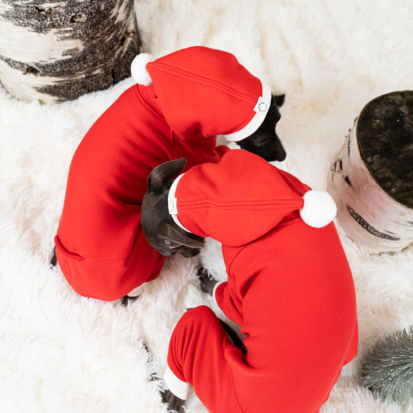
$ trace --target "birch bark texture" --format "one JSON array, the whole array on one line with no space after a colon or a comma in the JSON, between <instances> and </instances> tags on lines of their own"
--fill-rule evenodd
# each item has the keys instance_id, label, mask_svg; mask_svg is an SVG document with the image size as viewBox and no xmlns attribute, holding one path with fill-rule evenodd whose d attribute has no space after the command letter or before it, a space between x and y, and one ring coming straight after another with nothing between
<instances>
[{"instance_id":1,"label":"birch bark texture","mask_svg":"<svg viewBox=\"0 0 413 413\"><path fill-rule=\"evenodd\" d=\"M368 248L380 252L389 252L400 251L413 242L413 91L399 91L380 96L369 102L363 109L346 138L343 148L333 163L328 179L328 190L337 204L337 219L349 238L363 244Z\"/></svg>"},{"instance_id":2,"label":"birch bark texture","mask_svg":"<svg viewBox=\"0 0 413 413\"><path fill-rule=\"evenodd\" d=\"M37 99L45 103L55 103L75 99L84 94L105 89L129 76L132 59L139 53L140 41L134 7L134 0L72 0L60 1L30 0L0 0L0 81L4 88L13 95L24 100L32 100Z\"/></svg>"}]
</instances>

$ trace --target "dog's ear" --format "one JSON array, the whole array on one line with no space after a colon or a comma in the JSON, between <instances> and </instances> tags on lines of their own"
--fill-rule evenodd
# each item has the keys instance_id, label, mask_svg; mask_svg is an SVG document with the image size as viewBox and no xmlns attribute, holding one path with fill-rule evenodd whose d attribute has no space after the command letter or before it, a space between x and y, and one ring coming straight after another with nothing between
<instances>
[{"instance_id":1,"label":"dog's ear","mask_svg":"<svg viewBox=\"0 0 413 413\"><path fill-rule=\"evenodd\" d=\"M286 95L281 95L279 96L272 96L275 100L276 105L279 107L280 107L284 104L285 96Z\"/></svg>"},{"instance_id":2,"label":"dog's ear","mask_svg":"<svg viewBox=\"0 0 413 413\"><path fill-rule=\"evenodd\" d=\"M160 226L158 232L162 237L171 241L188 247L195 248L204 248L204 243L200 241L190 238L178 231L170 225L164 222Z\"/></svg>"},{"instance_id":3,"label":"dog's ear","mask_svg":"<svg viewBox=\"0 0 413 413\"><path fill-rule=\"evenodd\" d=\"M148 179L148 191L157 194L161 194L163 187L168 180L176 176L184 169L186 162L186 158L181 158L176 160L167 162L160 165L153 170L150 175Z\"/></svg>"}]
</instances>

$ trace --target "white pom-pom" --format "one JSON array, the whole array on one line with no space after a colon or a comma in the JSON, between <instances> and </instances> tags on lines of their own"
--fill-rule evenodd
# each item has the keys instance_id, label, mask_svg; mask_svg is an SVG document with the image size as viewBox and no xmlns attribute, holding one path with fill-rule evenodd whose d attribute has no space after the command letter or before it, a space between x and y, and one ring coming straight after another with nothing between
<instances>
[{"instance_id":1,"label":"white pom-pom","mask_svg":"<svg viewBox=\"0 0 413 413\"><path fill-rule=\"evenodd\" d=\"M334 220L337 212L337 207L333 199L329 193L325 191L315 190L311 190L304 194L303 198L304 200L304 204L303 208L299 210L302 220L308 225L315 228L321 228L327 225Z\"/></svg>"},{"instance_id":2,"label":"white pom-pom","mask_svg":"<svg viewBox=\"0 0 413 413\"><path fill-rule=\"evenodd\" d=\"M147 53L143 53L136 56L133 61L131 65L131 74L136 83L141 85L148 86L152 84L152 80L147 70L146 71L146 66L149 62L153 62L155 59L155 57Z\"/></svg>"}]
</instances>

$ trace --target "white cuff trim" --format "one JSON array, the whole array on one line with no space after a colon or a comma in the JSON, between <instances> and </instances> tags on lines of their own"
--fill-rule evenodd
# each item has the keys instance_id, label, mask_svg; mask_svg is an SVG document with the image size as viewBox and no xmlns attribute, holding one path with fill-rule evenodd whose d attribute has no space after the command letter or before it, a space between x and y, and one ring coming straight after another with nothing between
<instances>
[{"instance_id":1,"label":"white cuff trim","mask_svg":"<svg viewBox=\"0 0 413 413\"><path fill-rule=\"evenodd\" d=\"M259 98L254 110L256 113L249 123L245 127L238 131L227 135L222 135L229 141L239 141L246 138L255 132L263 122L267 114L271 104L271 90L269 86L265 84L262 84L263 92L263 96Z\"/></svg>"},{"instance_id":2,"label":"white cuff trim","mask_svg":"<svg viewBox=\"0 0 413 413\"><path fill-rule=\"evenodd\" d=\"M164 380L168 388L174 395L183 400L186 400L187 398L190 385L186 382L181 381L180 379L176 377L176 376L169 367L168 365L164 375Z\"/></svg>"},{"instance_id":3,"label":"white cuff trim","mask_svg":"<svg viewBox=\"0 0 413 413\"><path fill-rule=\"evenodd\" d=\"M144 286L142 285L138 287L137 287L127 294L128 297L136 297L142 294L144 289Z\"/></svg>"},{"instance_id":4,"label":"white cuff trim","mask_svg":"<svg viewBox=\"0 0 413 413\"><path fill-rule=\"evenodd\" d=\"M176 191L178 183L180 180L184 175L185 174L180 174L175 180L172 185L168 194L168 206L169 212L173 219L176 224L185 231L190 233L190 231L185 228L179 221L177 217L178 212L177 205L177 199L175 196Z\"/></svg>"},{"instance_id":5,"label":"white cuff trim","mask_svg":"<svg viewBox=\"0 0 413 413\"><path fill-rule=\"evenodd\" d=\"M216 300L216 291L219 286L225 282L226 281L221 281L223 282L217 282L219 283L215 284L212 294L214 301L218 307L219 307L219 306Z\"/></svg>"}]
</instances>

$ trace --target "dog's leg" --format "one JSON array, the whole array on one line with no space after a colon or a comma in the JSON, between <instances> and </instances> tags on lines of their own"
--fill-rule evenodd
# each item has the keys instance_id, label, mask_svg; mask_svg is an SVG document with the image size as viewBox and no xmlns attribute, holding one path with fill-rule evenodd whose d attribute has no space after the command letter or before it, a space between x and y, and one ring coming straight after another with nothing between
<instances>
[{"instance_id":1,"label":"dog's leg","mask_svg":"<svg viewBox=\"0 0 413 413\"><path fill-rule=\"evenodd\" d=\"M134 301L144 292L144 285L142 284L131 291L125 296L123 297L121 302L122 306L127 306L129 302Z\"/></svg>"},{"instance_id":2,"label":"dog's leg","mask_svg":"<svg viewBox=\"0 0 413 413\"><path fill-rule=\"evenodd\" d=\"M211 275L202 267L198 270L197 274L199 278L202 291L211 295L215 286L218 282L218 281L211 279ZM226 332L229 337L230 341L237 347L241 349L244 354L247 354L247 350L243 343L236 333L228 324L223 321L219 319L219 321L223 328Z\"/></svg>"},{"instance_id":3,"label":"dog's leg","mask_svg":"<svg viewBox=\"0 0 413 413\"><path fill-rule=\"evenodd\" d=\"M220 319L218 320L229 337L230 341L244 353L242 354L247 354L247 350L242 341L238 336L236 332L226 323Z\"/></svg>"},{"instance_id":4,"label":"dog's leg","mask_svg":"<svg viewBox=\"0 0 413 413\"><path fill-rule=\"evenodd\" d=\"M226 323L220 319L218 319L218 320L223 328L227 334L229 338L231 343L242 350L243 354L247 354L247 350L242 341L238 336L236 332ZM187 311L194 309L192 308L188 308Z\"/></svg>"},{"instance_id":5,"label":"dog's leg","mask_svg":"<svg viewBox=\"0 0 413 413\"><path fill-rule=\"evenodd\" d=\"M50 263L54 268L57 264L56 249L56 247L55 245L53 251L52 256L50 262Z\"/></svg>"},{"instance_id":6,"label":"dog's leg","mask_svg":"<svg viewBox=\"0 0 413 413\"><path fill-rule=\"evenodd\" d=\"M129 302L134 301L139 298L139 296L131 297L127 295L125 296L121 299L121 305L126 307L127 306Z\"/></svg>"},{"instance_id":7,"label":"dog's leg","mask_svg":"<svg viewBox=\"0 0 413 413\"><path fill-rule=\"evenodd\" d=\"M203 292L207 293L211 295L213 294L213 290L218 281L214 280L208 272L208 271L202 267L198 270L197 274L199 278L200 282L200 286Z\"/></svg>"},{"instance_id":8,"label":"dog's leg","mask_svg":"<svg viewBox=\"0 0 413 413\"><path fill-rule=\"evenodd\" d=\"M184 410L185 400L183 400L174 395L173 393L168 390L160 390L161 398L162 398L162 402L168 405L168 411L175 411L179 413L184 413ZM157 381L159 380L159 376L155 373L153 373L150 378L150 381ZM152 358L152 356L147 347L143 342L143 345L150 358ZM125 298L128 296L124 297Z\"/></svg>"},{"instance_id":9,"label":"dog's leg","mask_svg":"<svg viewBox=\"0 0 413 413\"><path fill-rule=\"evenodd\" d=\"M168 405L168 410L175 411L179 413L183 413L184 411L185 400L180 399L171 392L168 390L164 390L166 391L161 391L162 402Z\"/></svg>"}]
</instances>

